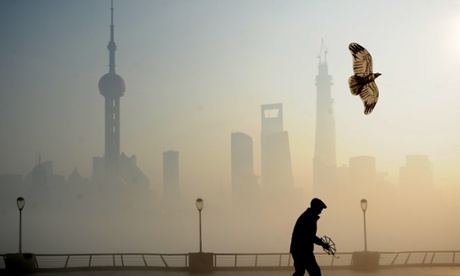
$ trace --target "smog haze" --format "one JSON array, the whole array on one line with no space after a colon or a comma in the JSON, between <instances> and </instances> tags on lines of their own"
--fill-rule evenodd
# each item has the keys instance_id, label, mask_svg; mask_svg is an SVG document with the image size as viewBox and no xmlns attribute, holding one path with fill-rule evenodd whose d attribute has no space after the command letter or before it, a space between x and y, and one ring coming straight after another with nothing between
<instances>
[{"instance_id":1,"label":"smog haze","mask_svg":"<svg viewBox=\"0 0 460 276\"><path fill-rule=\"evenodd\" d=\"M147 178L149 195L135 196L112 209L105 203L111 189L95 193L53 186L19 188L2 182L0 210L0 253L16 251L17 221L16 197L24 196L27 202L23 212L24 249L37 253L137 252L180 253L198 251L198 214L194 200L203 198L203 241L206 252L287 252L294 223L316 195L313 180L313 162L315 147L318 64L326 61L332 80L331 93L335 123L336 167L346 169L346 178L354 157L372 157L379 182L364 188L344 180L336 193L319 195L328 205L318 223L318 234L331 236L341 251L363 250L363 214L359 200L367 198L368 245L373 250L389 251L408 250L458 250L460 223L457 218L460 207L460 111L458 107L460 80L457 76L460 62L460 1L279 1L275 0L115 1L113 13L114 39L116 43L116 72L124 79L126 90L120 100L120 152L132 159ZM104 157L104 97L97 88L100 78L109 71L110 1L67 1L51 0L21 1L5 0L0 3L0 176L22 175L25 180L39 162L52 161L52 172L66 180L75 170L89 182L93 177L93 157ZM287 132L295 200L270 198L255 207L250 197L243 208L233 206L231 134L240 132L252 137L253 174L259 178L262 173L261 105L282 103L283 131ZM349 92L348 79L353 74L352 58L347 46L352 42L362 44L373 56L373 71L383 73L376 81L381 95L372 114L365 115L361 100ZM180 207L163 204L164 181L163 154L171 150L179 152ZM401 168L408 166L412 156L426 158L433 176L429 189L420 191L415 182L407 192L401 190ZM423 176L426 170L411 172Z\"/></svg>"}]
</instances>

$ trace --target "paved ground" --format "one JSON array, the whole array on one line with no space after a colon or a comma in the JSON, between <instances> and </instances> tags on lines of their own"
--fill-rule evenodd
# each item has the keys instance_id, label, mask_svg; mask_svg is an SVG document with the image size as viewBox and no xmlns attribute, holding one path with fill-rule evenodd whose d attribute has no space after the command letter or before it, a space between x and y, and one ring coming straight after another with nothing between
<instances>
[{"instance_id":1,"label":"paved ground","mask_svg":"<svg viewBox=\"0 0 460 276\"><path fill-rule=\"evenodd\" d=\"M125 271L85 271L63 272L51 272L35 273L31 275L43 276L47 275L54 276L145 276L149 275L162 276L231 276L247 276L251 275L264 276L288 276L292 275L293 271L221 271L205 274L194 274L187 272L167 271L149 271L127 270ZM382 269L376 272L356 272L349 270L323 270L322 275L325 276L404 276L460 276L460 267L435 267L431 268L402 268Z\"/></svg>"}]
</instances>

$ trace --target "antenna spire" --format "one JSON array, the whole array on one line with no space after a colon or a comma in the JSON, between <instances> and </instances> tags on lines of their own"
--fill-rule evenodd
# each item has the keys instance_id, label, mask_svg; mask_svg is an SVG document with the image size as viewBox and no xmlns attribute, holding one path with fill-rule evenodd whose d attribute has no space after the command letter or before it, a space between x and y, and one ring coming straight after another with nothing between
<instances>
[{"instance_id":1,"label":"antenna spire","mask_svg":"<svg viewBox=\"0 0 460 276\"><path fill-rule=\"evenodd\" d=\"M113 0L111 0L111 16L110 35L110 40L108 44L107 48L109 51L109 73L115 73L115 52L117 47L116 46L114 39L114 33L113 14L114 9L113 6Z\"/></svg>"},{"instance_id":2,"label":"antenna spire","mask_svg":"<svg viewBox=\"0 0 460 276\"><path fill-rule=\"evenodd\" d=\"M113 10L114 12L113 4L113 0L111 0L111 41L114 41L114 31L113 16Z\"/></svg>"},{"instance_id":3,"label":"antenna spire","mask_svg":"<svg viewBox=\"0 0 460 276\"><path fill-rule=\"evenodd\" d=\"M318 56L319 61L320 65L322 63L327 63L327 57L328 49L326 47L324 43L324 39L322 39L322 41L320 49ZM321 58L321 54L325 55L324 56L324 62L320 62L322 61Z\"/></svg>"}]
</instances>

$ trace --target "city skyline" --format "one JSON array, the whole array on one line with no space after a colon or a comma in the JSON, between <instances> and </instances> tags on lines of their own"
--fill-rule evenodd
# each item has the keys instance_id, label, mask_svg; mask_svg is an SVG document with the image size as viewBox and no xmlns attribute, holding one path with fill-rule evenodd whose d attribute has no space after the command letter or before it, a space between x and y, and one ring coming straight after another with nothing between
<instances>
[{"instance_id":1,"label":"city skyline","mask_svg":"<svg viewBox=\"0 0 460 276\"><path fill-rule=\"evenodd\" d=\"M318 62L316 58L322 37L329 50L329 70L334 80L332 91L336 113L337 143L337 167L347 164L350 157L362 155L375 156L378 170L389 173L388 179L395 185L406 155L417 154L428 155L432 161L436 187L458 183L458 174L454 170L460 163L457 153L459 136L452 126L458 116L452 104L458 96L447 91L454 91L456 79L437 74L437 62L449 66L459 55L442 55L446 51L428 52L430 68L418 67L409 76L401 77L408 71L386 61L397 52L391 45L410 48L410 43L382 42L379 35L365 35L364 29L353 34L331 35L340 28L330 22L317 20L318 26L311 28L304 17L314 9L336 13L343 5L315 2L310 5L297 2L279 7L276 1L264 4L265 10L258 9L263 2L215 4L205 0L193 6L184 2L171 3L140 1L131 4L115 1L117 16L117 71L124 77L131 92L124 96L121 138L121 150L129 154L137 154L139 167L148 175L152 185L161 186L161 154L171 147L181 152L181 179L187 179L190 187L202 189L223 182L225 187L230 187L229 134L238 130L256 138L261 133L257 111L260 105L273 102L283 102L284 108L285 128L289 130L295 186L309 189L311 185L315 108L315 79ZM30 3L1 2L6 24L1 30L9 42L0 45L5 62L2 68L2 144L1 174L8 173L26 174L35 164L35 152L41 152L43 159L54 161L56 173L69 176L75 168L85 177L91 177L91 157L103 154L103 125L102 100L97 91L97 78L107 71L107 34L109 1L58 4L56 0ZM371 118L362 117L358 108L361 103L351 96L345 83L351 71L351 60L347 48L348 43L355 40L370 48L383 75L378 81L382 96ZM458 8L457 2L447 2L438 6L425 2L416 7L411 18L432 31L447 26L446 30L453 30L457 19L451 10ZM260 175L260 143L254 139L255 174ZM385 9L376 20L375 28L384 33L394 25L383 25ZM33 14L61 14L61 26ZM217 19L218 25L200 29L185 26L188 20L202 26ZM211 72L220 66L226 69L247 68L242 72L225 75L222 71ZM400 16L412 2L408 1L395 6L395 16ZM436 82L414 81L433 73L438 77ZM404 52L411 58L421 58L423 50ZM210 152L202 157L201 168L193 160L203 151ZM403 20L405 30L413 30L417 24ZM437 45L448 45L452 38L446 34ZM427 49L435 42L422 40L420 47ZM421 15L429 15L431 22L423 24ZM168 22L167 14L183 16ZM236 38L239 43L223 44L229 38ZM231 24L235 14L243 17ZM426 116L445 112L444 117ZM227 31L222 37L216 36L222 29ZM17 32L7 28L17 24ZM203 35L201 43L193 37ZM76 30L71 32L71 26L78 23ZM166 15L150 16L152 12ZM84 13L87 19L75 15ZM52 68L62 69L54 74ZM198 46L206 44L206 51ZM237 57L233 61L225 56ZM188 47L179 50L180 44Z\"/></svg>"},{"instance_id":2,"label":"city skyline","mask_svg":"<svg viewBox=\"0 0 460 276\"><path fill-rule=\"evenodd\" d=\"M196 246L196 198L204 198L203 228L206 237L205 250L281 252L287 250L293 224L298 214L306 208L313 191L313 162L315 153L317 97L322 90L330 103L335 123L335 151L327 158L337 170L338 188L321 196L329 207L322 215L320 233L333 237L342 250L359 250L361 246L362 215L358 202L365 197L369 203L369 248L381 250L450 249L457 243L460 223L444 218L458 214L460 133L457 124L460 113L457 107L459 79L455 77L460 41L453 37L460 29L459 2L401 1L390 5L385 1L226 1L203 0L193 1L114 1L115 22L111 24L110 1L77 1L40 0L36 1L1 1L0 50L0 179L2 186L1 221L6 227L0 241L7 251L14 247L16 212L13 199L22 195L28 202L25 211L25 249L37 252L96 252L133 252L157 250L164 252L191 252ZM347 47L350 42L358 42L372 52L375 66L383 75L376 81L381 91L379 102L370 116L363 116L361 101L350 94L347 81L352 71L351 57ZM128 88L118 114L104 111L104 95L113 93L97 86L115 67L107 58L107 41L110 55L114 57L114 42L107 36L109 27L116 30L117 70ZM120 160L120 185L94 186L94 175L102 176L105 168L102 156L108 152ZM249 193L240 198L239 210L231 207L232 170L248 175ZM179 209L162 204L163 186L169 183L179 203ZM232 159L249 161L242 167L232 166ZM115 131L109 142L105 136L107 126ZM320 77L334 83L322 82L323 90L316 86ZM398 197L398 182L405 186ZM247 152L238 152L238 144ZM232 133L245 133L238 138Z\"/></svg>"}]
</instances>

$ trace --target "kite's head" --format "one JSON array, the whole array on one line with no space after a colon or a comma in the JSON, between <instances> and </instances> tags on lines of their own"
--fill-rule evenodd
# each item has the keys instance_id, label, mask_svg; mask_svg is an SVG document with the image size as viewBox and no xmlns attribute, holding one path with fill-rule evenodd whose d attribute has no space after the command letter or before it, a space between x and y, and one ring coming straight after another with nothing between
<instances>
[{"instance_id":1,"label":"kite's head","mask_svg":"<svg viewBox=\"0 0 460 276\"><path fill-rule=\"evenodd\" d=\"M374 79L375 79L381 75L381 73L374 73Z\"/></svg>"}]
</instances>

